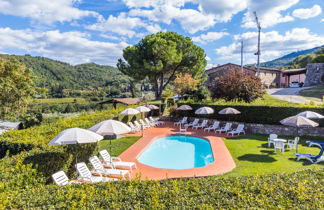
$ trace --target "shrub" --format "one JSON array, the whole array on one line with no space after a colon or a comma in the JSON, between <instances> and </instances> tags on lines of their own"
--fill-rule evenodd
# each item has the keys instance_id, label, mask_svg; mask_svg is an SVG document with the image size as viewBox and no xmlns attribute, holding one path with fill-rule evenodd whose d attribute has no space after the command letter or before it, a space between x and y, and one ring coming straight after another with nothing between
<instances>
[{"instance_id":1,"label":"shrub","mask_svg":"<svg viewBox=\"0 0 324 210\"><path fill-rule=\"evenodd\" d=\"M254 75L246 74L242 72L237 70L233 70L216 79L210 87L211 92L213 98L222 98L228 101L236 99L240 101L251 102L263 96L265 92L262 87L262 84L260 78Z\"/></svg>"},{"instance_id":2,"label":"shrub","mask_svg":"<svg viewBox=\"0 0 324 210\"><path fill-rule=\"evenodd\" d=\"M235 115L221 115L217 113L223 109L228 107L228 105L207 105L215 110L214 114L204 116L205 118L221 120L231 120L239 122L251 123L270 124L280 124L279 121L287 117L293 116L301 112L306 111L313 111L324 115L324 108L300 107L285 107L263 106L252 106L234 105L230 105L241 112L241 114ZM184 112L176 110L170 114L177 117L187 116L192 117L202 117L198 115L195 115L194 111L188 111ZM206 104L199 104L185 103L191 106L195 110L201 107L206 106ZM319 120L313 120L320 123L320 126L324 126L324 118ZM179 103L178 106L182 105L182 103Z\"/></svg>"},{"instance_id":3,"label":"shrub","mask_svg":"<svg viewBox=\"0 0 324 210\"><path fill-rule=\"evenodd\" d=\"M32 126L39 125L40 125L43 119L42 113L39 111L32 110L27 112L21 116L21 120L23 125L23 128L28 128Z\"/></svg>"}]
</instances>

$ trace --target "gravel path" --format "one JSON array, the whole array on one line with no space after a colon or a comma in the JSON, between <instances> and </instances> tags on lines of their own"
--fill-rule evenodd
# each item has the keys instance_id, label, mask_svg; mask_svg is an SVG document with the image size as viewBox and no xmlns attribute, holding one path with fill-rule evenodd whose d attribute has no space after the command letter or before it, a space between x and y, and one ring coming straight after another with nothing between
<instances>
[{"instance_id":1,"label":"gravel path","mask_svg":"<svg viewBox=\"0 0 324 210\"><path fill-rule=\"evenodd\" d=\"M310 100L304 97L298 95L299 91L305 89L310 88L308 87L304 87L300 88L281 88L271 89L267 89L267 93L273 97L278 99L287 101L289 102L306 104L310 103ZM316 104L321 104L323 103L316 101L312 101Z\"/></svg>"}]
</instances>

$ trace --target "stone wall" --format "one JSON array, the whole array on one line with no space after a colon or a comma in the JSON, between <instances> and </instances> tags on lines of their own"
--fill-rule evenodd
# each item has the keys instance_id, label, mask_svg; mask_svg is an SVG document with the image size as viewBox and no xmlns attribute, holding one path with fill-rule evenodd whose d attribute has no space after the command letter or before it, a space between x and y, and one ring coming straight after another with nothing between
<instances>
[{"instance_id":1,"label":"stone wall","mask_svg":"<svg viewBox=\"0 0 324 210\"><path fill-rule=\"evenodd\" d=\"M308 64L306 68L307 68L306 77L304 86L312 86L317 85L324 84L324 63L316 63L312 64Z\"/></svg>"}]
</instances>

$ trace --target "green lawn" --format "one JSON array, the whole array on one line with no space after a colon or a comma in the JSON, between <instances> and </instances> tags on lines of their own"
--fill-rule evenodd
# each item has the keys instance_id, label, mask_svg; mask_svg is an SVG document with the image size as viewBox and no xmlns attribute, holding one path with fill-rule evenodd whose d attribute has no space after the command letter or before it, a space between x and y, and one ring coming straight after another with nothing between
<instances>
[{"instance_id":1,"label":"green lawn","mask_svg":"<svg viewBox=\"0 0 324 210\"><path fill-rule=\"evenodd\" d=\"M113 156L117 156L119 155L128 148L141 138L140 136L133 136L129 137L123 137L118 139L112 140L103 140L99 142L99 151L105 149ZM111 141L111 145L110 143Z\"/></svg>"},{"instance_id":2,"label":"green lawn","mask_svg":"<svg viewBox=\"0 0 324 210\"><path fill-rule=\"evenodd\" d=\"M273 148L268 148L267 141L268 135L247 135L242 137L237 137L224 139L226 145L233 157L237 166L233 171L223 175L224 177L233 176L260 175L266 174L288 172L288 173L311 168L315 169L323 168L323 164L311 164L307 161L296 162L293 154L296 150L286 150L284 154L280 152L274 153ZM136 136L134 137L125 137L111 141L111 148L110 145L110 140L104 140L99 143L99 150L106 149L110 152L112 156L118 156L142 137ZM304 142L309 139L316 140L320 140L322 139L312 137L310 138L302 137L298 148L300 153L304 153L317 154L320 150L316 147L308 147ZM292 137L282 137L287 139Z\"/></svg>"},{"instance_id":3,"label":"green lawn","mask_svg":"<svg viewBox=\"0 0 324 210\"><path fill-rule=\"evenodd\" d=\"M324 86L315 86L317 87L308 88L310 89L301 90L299 93L299 95L309 98L309 99L322 100L324 95Z\"/></svg>"},{"instance_id":4,"label":"green lawn","mask_svg":"<svg viewBox=\"0 0 324 210\"><path fill-rule=\"evenodd\" d=\"M237 166L233 171L223 176L231 176L258 175L274 173L291 172L312 168L323 168L323 164L312 164L308 161L301 161L297 162L295 156L294 157L295 150L287 150L283 153L279 152L275 153L274 152L273 148L268 148L267 139L268 135L245 135L247 136L231 138L224 139L226 145L233 157ZM302 137L298 148L298 152L301 153L317 154L320 150L316 147L308 147L305 141L310 139L315 140L320 140L319 138L309 137ZM286 139L292 137L282 137Z\"/></svg>"}]
</instances>

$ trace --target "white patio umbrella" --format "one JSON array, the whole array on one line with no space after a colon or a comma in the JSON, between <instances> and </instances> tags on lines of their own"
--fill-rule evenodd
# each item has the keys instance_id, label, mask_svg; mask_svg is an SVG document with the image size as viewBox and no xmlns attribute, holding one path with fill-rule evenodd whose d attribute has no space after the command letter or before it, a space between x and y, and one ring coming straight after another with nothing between
<instances>
[{"instance_id":1,"label":"white patio umbrella","mask_svg":"<svg viewBox=\"0 0 324 210\"><path fill-rule=\"evenodd\" d=\"M318 113L311 111L305 111L303 112L302 112L296 115L296 116L300 116L310 119L323 119L324 117L324 116Z\"/></svg>"},{"instance_id":2,"label":"white patio umbrella","mask_svg":"<svg viewBox=\"0 0 324 210\"><path fill-rule=\"evenodd\" d=\"M193 110L191 106L187 105L182 105L175 110L177 110L188 111Z\"/></svg>"},{"instance_id":3,"label":"white patio umbrella","mask_svg":"<svg viewBox=\"0 0 324 210\"><path fill-rule=\"evenodd\" d=\"M223 109L217 113L221 114L240 114L241 112L233 108L229 107L227 108Z\"/></svg>"},{"instance_id":4,"label":"white patio umbrella","mask_svg":"<svg viewBox=\"0 0 324 210\"><path fill-rule=\"evenodd\" d=\"M159 107L155 105L150 104L145 106L151 110L158 110L159 108Z\"/></svg>"},{"instance_id":5,"label":"white patio umbrella","mask_svg":"<svg viewBox=\"0 0 324 210\"><path fill-rule=\"evenodd\" d=\"M120 113L120 114L125 115L135 115L141 113L137 110L132 108L128 108L126 109L121 112Z\"/></svg>"},{"instance_id":6,"label":"white patio umbrella","mask_svg":"<svg viewBox=\"0 0 324 210\"><path fill-rule=\"evenodd\" d=\"M80 128L75 127L75 128L66 129L60 133L53 139L47 144L50 145L75 145L89 143L95 143L103 139L103 136L100 135L88 130ZM75 148L76 157L75 159L77 164L77 148Z\"/></svg>"},{"instance_id":7,"label":"white patio umbrella","mask_svg":"<svg viewBox=\"0 0 324 210\"><path fill-rule=\"evenodd\" d=\"M225 108L219 111L218 114L225 115L227 115L240 114L241 112L233 108L229 107ZM228 120L230 120L230 116L229 115Z\"/></svg>"},{"instance_id":8,"label":"white patio umbrella","mask_svg":"<svg viewBox=\"0 0 324 210\"><path fill-rule=\"evenodd\" d=\"M208 107L202 107L198 109L195 111L195 114L199 114L203 115L208 114L213 114L214 112L214 110L212 108Z\"/></svg>"},{"instance_id":9,"label":"white patio umbrella","mask_svg":"<svg viewBox=\"0 0 324 210\"><path fill-rule=\"evenodd\" d=\"M135 109L142 113L150 112L152 110L150 108L143 106L138 106L140 107L136 107Z\"/></svg>"},{"instance_id":10,"label":"white patio umbrella","mask_svg":"<svg viewBox=\"0 0 324 210\"><path fill-rule=\"evenodd\" d=\"M48 143L48 145L59 145L78 144L91 143L95 143L103 139L103 136L99 135L98 134L88 130L76 127L74 128L67 129L58 134L57 136Z\"/></svg>"},{"instance_id":11,"label":"white patio umbrella","mask_svg":"<svg viewBox=\"0 0 324 210\"><path fill-rule=\"evenodd\" d=\"M127 133L131 132L131 128L124 123L122 123L122 122L110 119L110 120L103 121L95 125L88 129L88 130L102 135L106 134L113 134L118 135Z\"/></svg>"},{"instance_id":12,"label":"white patio umbrella","mask_svg":"<svg viewBox=\"0 0 324 210\"><path fill-rule=\"evenodd\" d=\"M311 120L301 116L292 116L287 118L286 118L280 121L281 124L289 126L296 127L297 131L297 136L299 135L298 128L301 127L317 127L319 124ZM298 145L297 143L296 152L298 152Z\"/></svg>"}]
</instances>

